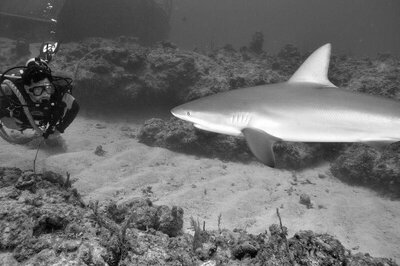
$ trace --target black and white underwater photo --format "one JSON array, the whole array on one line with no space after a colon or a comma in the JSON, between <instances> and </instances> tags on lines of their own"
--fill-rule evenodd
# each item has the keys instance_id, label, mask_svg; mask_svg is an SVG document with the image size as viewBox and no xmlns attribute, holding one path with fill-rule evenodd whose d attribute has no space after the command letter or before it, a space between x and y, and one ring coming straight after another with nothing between
<instances>
[{"instance_id":1,"label":"black and white underwater photo","mask_svg":"<svg viewBox=\"0 0 400 266\"><path fill-rule=\"evenodd\" d=\"M43 0L0 0L0 266L35 265L110 265L237 266L242 265L275 266L396 266L400 261L400 0Z\"/></svg>"}]
</instances>

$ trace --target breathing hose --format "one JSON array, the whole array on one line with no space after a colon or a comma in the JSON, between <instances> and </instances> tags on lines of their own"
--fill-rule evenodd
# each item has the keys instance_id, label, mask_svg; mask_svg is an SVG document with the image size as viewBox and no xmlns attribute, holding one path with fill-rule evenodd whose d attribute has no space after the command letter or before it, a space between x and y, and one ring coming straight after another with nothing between
<instances>
[{"instance_id":1,"label":"breathing hose","mask_svg":"<svg viewBox=\"0 0 400 266\"><path fill-rule=\"evenodd\" d=\"M30 112L26 102L24 98L13 82L10 80L7 79L3 81L4 84L8 86L17 97L21 104L23 108L25 114L30 124L35 131L35 132L41 136L43 135L43 131L37 126Z\"/></svg>"},{"instance_id":2,"label":"breathing hose","mask_svg":"<svg viewBox=\"0 0 400 266\"><path fill-rule=\"evenodd\" d=\"M8 142L13 143L13 140L12 140L4 129L3 125L2 124L0 120L0 137L4 139L4 140Z\"/></svg>"}]
</instances>

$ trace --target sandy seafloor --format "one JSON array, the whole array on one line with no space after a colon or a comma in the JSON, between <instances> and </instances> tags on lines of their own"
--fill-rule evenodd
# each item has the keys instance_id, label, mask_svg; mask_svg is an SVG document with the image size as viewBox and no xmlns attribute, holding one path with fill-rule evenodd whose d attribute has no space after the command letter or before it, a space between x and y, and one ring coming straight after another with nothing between
<instances>
[{"instance_id":1,"label":"sandy seafloor","mask_svg":"<svg viewBox=\"0 0 400 266\"><path fill-rule=\"evenodd\" d=\"M321 233L327 232L340 240L345 247L355 252L367 252L376 257L392 257L400 264L400 201L382 197L370 190L345 184L330 175L328 164L297 172L269 168L257 162L246 164L183 154L156 147L150 147L140 143L134 137L145 119L151 117L129 118L98 118L80 115L63 135L68 151L44 147L39 151L36 167L37 171L50 170L64 174L69 171L72 178L77 180L74 185L83 196L85 201L111 199L118 201L125 201L133 197L147 196L157 205L163 204L181 206L185 213L185 229L189 229L189 221L191 216L206 223L206 229L216 229L218 225L218 217L221 213L221 227L230 229L241 228L255 234L263 232L273 223L278 223L276 208L280 208L283 224L289 228L289 236L302 229L308 229ZM24 145L11 145L0 139L0 165L31 169L36 152L37 140ZM311 210L298 202L301 193L310 195L313 206ZM107 153L103 156L98 156L94 152L100 144ZM326 178L320 178L318 174L324 174ZM293 178L297 175L297 183Z\"/></svg>"}]
</instances>

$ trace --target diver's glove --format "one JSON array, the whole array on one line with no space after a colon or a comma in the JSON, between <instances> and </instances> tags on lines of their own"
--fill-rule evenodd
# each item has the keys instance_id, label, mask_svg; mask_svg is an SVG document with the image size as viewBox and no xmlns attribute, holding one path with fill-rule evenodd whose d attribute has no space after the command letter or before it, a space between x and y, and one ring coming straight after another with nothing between
<instances>
[{"instance_id":1,"label":"diver's glove","mask_svg":"<svg viewBox=\"0 0 400 266\"><path fill-rule=\"evenodd\" d=\"M48 137L54 133L55 133L56 130L52 127L50 127L43 133L42 137L43 135L44 139L48 139Z\"/></svg>"}]
</instances>

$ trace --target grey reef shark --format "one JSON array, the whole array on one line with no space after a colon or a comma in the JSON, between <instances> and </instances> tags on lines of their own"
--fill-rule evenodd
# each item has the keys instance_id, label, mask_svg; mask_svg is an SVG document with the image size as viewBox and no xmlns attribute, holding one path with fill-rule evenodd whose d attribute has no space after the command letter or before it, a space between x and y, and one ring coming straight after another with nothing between
<instances>
[{"instance_id":1,"label":"grey reef shark","mask_svg":"<svg viewBox=\"0 0 400 266\"><path fill-rule=\"evenodd\" d=\"M386 145L400 140L400 102L392 99L360 93L338 88L328 80L328 72L331 49L329 42L313 52L287 82L238 89L207 96L181 105L171 110L172 114L179 118L193 123L196 128L213 132L235 136L244 136L250 149L257 159L270 167L275 167L275 159L273 149L274 143L278 141L305 142L362 142L382 150Z\"/></svg>"}]
</instances>

